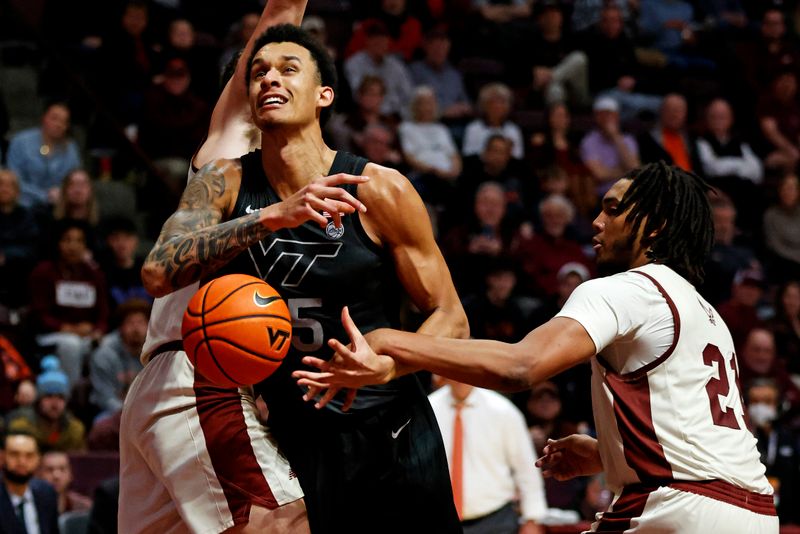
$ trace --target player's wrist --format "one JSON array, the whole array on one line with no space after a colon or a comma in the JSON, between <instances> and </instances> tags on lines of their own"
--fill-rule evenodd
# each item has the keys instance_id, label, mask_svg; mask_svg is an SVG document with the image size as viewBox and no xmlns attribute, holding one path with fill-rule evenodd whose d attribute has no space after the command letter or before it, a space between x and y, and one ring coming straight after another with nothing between
<instances>
[{"instance_id":1,"label":"player's wrist","mask_svg":"<svg viewBox=\"0 0 800 534\"><path fill-rule=\"evenodd\" d=\"M271 232L278 230L284 226L281 219L280 207L276 204L273 204L257 211L257 214L260 224Z\"/></svg>"}]
</instances>

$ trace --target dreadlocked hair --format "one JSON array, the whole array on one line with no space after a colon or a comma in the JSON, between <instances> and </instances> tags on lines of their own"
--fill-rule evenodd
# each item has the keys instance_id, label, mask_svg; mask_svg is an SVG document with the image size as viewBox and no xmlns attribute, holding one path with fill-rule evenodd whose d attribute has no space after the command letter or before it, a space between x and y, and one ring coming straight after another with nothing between
<instances>
[{"instance_id":1,"label":"dreadlocked hair","mask_svg":"<svg viewBox=\"0 0 800 534\"><path fill-rule=\"evenodd\" d=\"M619 206L622 212L630 208L627 218L632 227L632 235L636 235L643 224L642 245L647 248L646 257L654 262L666 264L694 285L702 283L704 276L704 266L712 248L714 234L710 203L707 194L711 187L707 182L695 174L661 161L645 165L627 173L624 177L632 181Z\"/></svg>"}]
</instances>

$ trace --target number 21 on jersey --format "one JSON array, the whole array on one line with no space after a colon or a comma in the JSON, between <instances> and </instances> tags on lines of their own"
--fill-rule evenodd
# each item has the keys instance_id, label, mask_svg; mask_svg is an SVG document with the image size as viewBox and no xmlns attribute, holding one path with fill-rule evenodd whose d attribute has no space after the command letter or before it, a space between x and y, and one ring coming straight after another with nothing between
<instances>
[{"instance_id":1,"label":"number 21 on jersey","mask_svg":"<svg viewBox=\"0 0 800 534\"><path fill-rule=\"evenodd\" d=\"M704 364L717 370L717 378L712 374L705 387L709 399L711 414L715 425L736 429L740 429L734 410L734 405L737 398L741 402L741 406L744 410L744 405L738 385L738 371L735 354L731 354L730 359L726 361L726 359L717 346L708 343L702 353ZM729 378L729 370L733 376Z\"/></svg>"}]
</instances>

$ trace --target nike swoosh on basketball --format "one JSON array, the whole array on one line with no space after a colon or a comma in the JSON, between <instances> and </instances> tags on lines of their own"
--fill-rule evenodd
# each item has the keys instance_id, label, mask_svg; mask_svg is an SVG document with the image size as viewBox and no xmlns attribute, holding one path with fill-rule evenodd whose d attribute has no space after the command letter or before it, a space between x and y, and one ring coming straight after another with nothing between
<instances>
[{"instance_id":1,"label":"nike swoosh on basketball","mask_svg":"<svg viewBox=\"0 0 800 534\"><path fill-rule=\"evenodd\" d=\"M275 296L263 297L256 291L254 294L254 301L257 306L261 307L265 307L276 300L280 300L282 298L279 296Z\"/></svg>"},{"instance_id":2,"label":"nike swoosh on basketball","mask_svg":"<svg viewBox=\"0 0 800 534\"><path fill-rule=\"evenodd\" d=\"M245 209L245 212L248 214L254 213L258 211L263 208L258 208L254 209L250 206L252 205L247 205Z\"/></svg>"},{"instance_id":3,"label":"nike swoosh on basketball","mask_svg":"<svg viewBox=\"0 0 800 534\"><path fill-rule=\"evenodd\" d=\"M391 435L393 439L396 439L404 428L411 422L411 418L410 417L408 421L407 421L400 427L395 431L391 431Z\"/></svg>"}]
</instances>

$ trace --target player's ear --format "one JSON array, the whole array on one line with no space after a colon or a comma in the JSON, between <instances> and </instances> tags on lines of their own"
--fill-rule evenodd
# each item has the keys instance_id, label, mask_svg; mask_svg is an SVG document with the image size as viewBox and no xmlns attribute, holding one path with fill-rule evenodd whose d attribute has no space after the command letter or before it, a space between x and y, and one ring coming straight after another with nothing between
<instances>
[{"instance_id":1,"label":"player's ear","mask_svg":"<svg viewBox=\"0 0 800 534\"><path fill-rule=\"evenodd\" d=\"M319 88L318 99L318 107L329 107L333 103L334 99L334 91L332 87L328 86L323 86Z\"/></svg>"}]
</instances>

